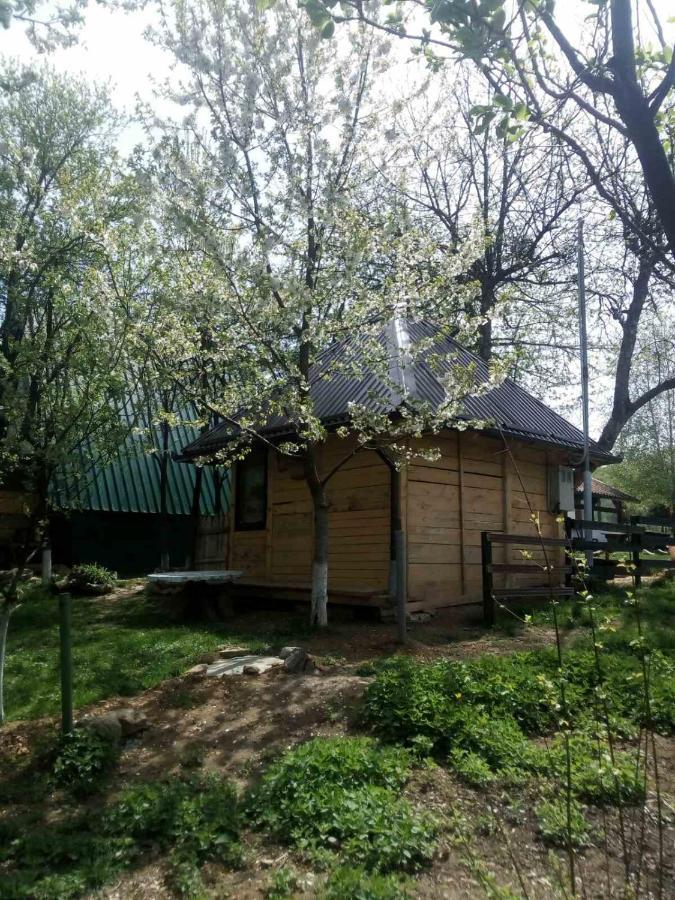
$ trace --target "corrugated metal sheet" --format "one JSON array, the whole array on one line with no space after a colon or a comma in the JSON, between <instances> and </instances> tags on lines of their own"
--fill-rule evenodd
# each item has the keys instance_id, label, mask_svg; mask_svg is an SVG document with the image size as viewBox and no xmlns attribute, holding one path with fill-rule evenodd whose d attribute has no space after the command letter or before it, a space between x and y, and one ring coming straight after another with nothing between
<instances>
[{"instance_id":1,"label":"corrugated metal sheet","mask_svg":"<svg viewBox=\"0 0 675 900\"><path fill-rule=\"evenodd\" d=\"M474 368L477 381L485 384L490 374L485 362L432 325L397 319L398 330L388 323L377 336L378 343L384 350L389 361L389 379L384 379L369 363L368 354L372 352L373 342L354 337L338 343L322 354L310 377L310 388L316 414L328 425L349 421L349 403L361 404L378 412L395 412L406 392L412 401L426 403L437 409L445 397L442 379L451 375L457 366ZM486 422L512 436L581 452L583 445L582 432L510 379L506 380L485 394L468 397L464 402L464 417ZM222 424L184 448L184 458L204 457L226 446L232 436L232 425ZM401 372L401 359L406 350L401 345L401 332L413 346L423 340L431 342L431 349L422 355L412 354L411 370ZM259 431L270 436L290 433L290 422L276 416L264 423ZM615 459L592 442L592 456L600 462ZM334 372L336 360L348 369L348 373Z\"/></svg>"},{"instance_id":2,"label":"corrugated metal sheet","mask_svg":"<svg viewBox=\"0 0 675 900\"><path fill-rule=\"evenodd\" d=\"M50 501L53 508L64 510L72 509L111 512L158 513L160 506L160 474L159 459L155 454L147 452L147 442L137 431L130 434L114 460L102 467L82 453L82 463L76 473L73 467L56 479L56 485ZM190 515L197 467L170 459L168 467L168 512L172 515ZM169 451L175 455L198 436L198 428L180 423L171 428L169 438ZM212 515L215 511L215 483L211 467L206 466L203 471L200 510L203 515ZM231 494L229 473L225 473L221 489L221 509L229 509Z\"/></svg>"}]
</instances>

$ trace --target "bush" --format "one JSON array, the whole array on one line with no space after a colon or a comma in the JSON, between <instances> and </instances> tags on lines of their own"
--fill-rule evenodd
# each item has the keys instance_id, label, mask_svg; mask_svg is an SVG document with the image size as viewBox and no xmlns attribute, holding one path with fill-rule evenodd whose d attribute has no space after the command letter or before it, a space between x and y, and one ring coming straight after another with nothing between
<instances>
[{"instance_id":1,"label":"bush","mask_svg":"<svg viewBox=\"0 0 675 900\"><path fill-rule=\"evenodd\" d=\"M588 734L570 735L571 782L572 792L576 798L598 805L625 805L640 802L644 797L643 775L637 769L633 755L629 752L615 750L613 766L606 739L597 739ZM544 769L562 786L566 785L566 754L564 738L560 735L553 741Z\"/></svg>"},{"instance_id":2,"label":"bush","mask_svg":"<svg viewBox=\"0 0 675 900\"><path fill-rule=\"evenodd\" d=\"M429 861L434 852L436 827L430 817L417 814L409 803L397 796L408 775L409 757L404 750L392 748L381 748L368 738L329 739L317 738L289 751L270 767L248 800L254 824L268 829L278 838L308 851L337 850L348 860L361 864L370 871L388 871L394 869L414 869Z\"/></svg>"},{"instance_id":3,"label":"bush","mask_svg":"<svg viewBox=\"0 0 675 900\"><path fill-rule=\"evenodd\" d=\"M410 896L395 875L386 875L370 874L362 868L339 867L333 871L327 881L322 896L327 900L402 900Z\"/></svg>"},{"instance_id":4,"label":"bush","mask_svg":"<svg viewBox=\"0 0 675 900\"><path fill-rule=\"evenodd\" d=\"M568 842L573 847L579 849L590 844L590 827L584 815L583 807L573 798L570 805L570 811L569 830L568 825L567 802L564 800L545 801L539 804L535 810L541 837L547 843L564 848L568 847Z\"/></svg>"},{"instance_id":5,"label":"bush","mask_svg":"<svg viewBox=\"0 0 675 900\"><path fill-rule=\"evenodd\" d=\"M455 748L450 753L448 760L450 767L469 785L476 788L485 787L494 782L496 777L484 759L476 753Z\"/></svg>"},{"instance_id":6,"label":"bush","mask_svg":"<svg viewBox=\"0 0 675 900\"><path fill-rule=\"evenodd\" d=\"M107 592L113 589L117 580L117 573L95 563L77 565L72 568L67 580L68 589L74 593L93 594L99 594Z\"/></svg>"},{"instance_id":7,"label":"bush","mask_svg":"<svg viewBox=\"0 0 675 900\"><path fill-rule=\"evenodd\" d=\"M4 868L0 884L0 899L5 900L16 900L23 897L38 900L67 900L81 896L90 890L101 886L118 875L133 855L133 849L128 839L103 837L93 831L86 819L79 817L48 826L32 824L28 827L17 821L14 828L6 828L2 838L3 846L2 859L11 866Z\"/></svg>"},{"instance_id":8,"label":"bush","mask_svg":"<svg viewBox=\"0 0 675 900\"><path fill-rule=\"evenodd\" d=\"M54 776L57 784L68 789L77 796L85 796L99 789L116 764L119 756L119 742L111 737L105 736L85 727L79 727L60 739L53 768Z\"/></svg>"},{"instance_id":9,"label":"bush","mask_svg":"<svg viewBox=\"0 0 675 900\"><path fill-rule=\"evenodd\" d=\"M170 849L175 858L198 864L210 858L233 864L240 860L239 836L240 818L236 792L230 783L212 775L184 779L174 778L165 782L144 783L127 789L106 816L105 831L112 836L129 836L138 841L155 845L162 849Z\"/></svg>"}]
</instances>

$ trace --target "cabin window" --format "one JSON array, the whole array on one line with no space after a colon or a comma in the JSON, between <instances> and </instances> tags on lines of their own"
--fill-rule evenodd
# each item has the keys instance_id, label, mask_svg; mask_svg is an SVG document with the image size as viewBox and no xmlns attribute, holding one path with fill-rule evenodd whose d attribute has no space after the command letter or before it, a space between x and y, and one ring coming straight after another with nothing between
<instances>
[{"instance_id":1,"label":"cabin window","mask_svg":"<svg viewBox=\"0 0 675 900\"><path fill-rule=\"evenodd\" d=\"M235 502L235 529L240 530L247 530L264 529L266 525L267 503L267 454L265 449L261 448L250 452L246 458L237 462L236 467Z\"/></svg>"}]
</instances>

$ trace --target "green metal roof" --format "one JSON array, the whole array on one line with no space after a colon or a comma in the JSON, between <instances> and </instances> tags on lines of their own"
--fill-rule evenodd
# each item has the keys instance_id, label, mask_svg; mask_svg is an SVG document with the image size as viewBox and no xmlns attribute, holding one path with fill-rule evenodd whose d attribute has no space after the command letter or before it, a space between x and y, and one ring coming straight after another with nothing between
<instances>
[{"instance_id":1,"label":"green metal roof","mask_svg":"<svg viewBox=\"0 0 675 900\"><path fill-rule=\"evenodd\" d=\"M158 455L147 452L147 444L138 432L129 434L117 457L106 465L98 466L82 452L82 466L76 473L72 467L57 478L50 502L53 509L71 509L116 512L159 513L160 503L160 471ZM174 515L190 515L196 472L195 465L179 463L171 459L168 465L168 513ZM171 427L169 438L169 453L177 453L187 444L195 440L200 431L193 426L181 423ZM215 511L215 482L212 468L207 466L203 471L200 508L201 515L212 515ZM228 510L231 498L231 485L228 471L222 472L221 509Z\"/></svg>"}]
</instances>

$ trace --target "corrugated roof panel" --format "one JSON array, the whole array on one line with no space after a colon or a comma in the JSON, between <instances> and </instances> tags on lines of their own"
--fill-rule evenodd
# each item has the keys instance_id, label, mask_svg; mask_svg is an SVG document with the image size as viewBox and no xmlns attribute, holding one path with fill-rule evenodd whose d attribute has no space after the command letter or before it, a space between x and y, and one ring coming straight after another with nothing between
<instances>
[{"instance_id":1,"label":"corrugated roof panel","mask_svg":"<svg viewBox=\"0 0 675 900\"><path fill-rule=\"evenodd\" d=\"M365 352L372 351L372 342L357 337L338 342L320 356L310 376L310 389L316 415L324 421L335 424L349 420L349 403L358 403L379 412L395 412L406 390L413 392L411 400L428 404L436 408L445 400L444 379L452 375L455 366L473 366L479 383L486 383L490 371L484 361L430 324L398 320L399 329L384 326L376 338L389 358L400 362L402 347L391 344L401 330L407 330L412 347L425 338L435 342L423 356L413 357L412 376L396 388L391 379L401 377L400 367L390 367L390 378L386 379L373 369ZM583 449L583 433L509 378L487 392L466 397L463 404L467 418L484 421L488 425L525 440L533 440L578 451ZM226 446L232 436L232 425L222 424L184 447L184 458L207 456ZM292 432L291 423L282 417L273 417L260 428L261 433L278 436ZM592 454L599 460L611 461L613 457L591 442ZM332 371L336 358L351 370L347 374Z\"/></svg>"},{"instance_id":2,"label":"corrugated roof panel","mask_svg":"<svg viewBox=\"0 0 675 900\"><path fill-rule=\"evenodd\" d=\"M77 472L72 468L58 476L51 498L52 507L56 509L80 509L113 512L159 513L160 468L155 456L146 451L141 435L132 431L115 458L105 466L98 467L89 460L82 449L79 453L81 464ZM196 472L196 467L169 459L167 508L172 515L189 515L191 511ZM200 504L200 509L203 515L212 515L215 510L215 483L212 469L207 466L203 471ZM173 455L179 453L183 446L198 437L198 428L181 424L170 429L169 450ZM227 510L231 499L229 472L222 475L221 508Z\"/></svg>"}]
</instances>

